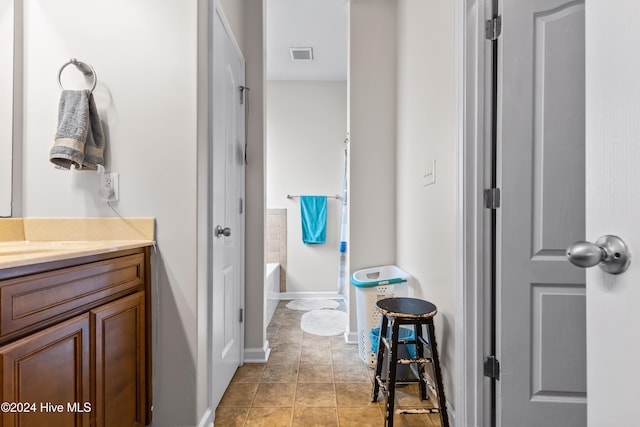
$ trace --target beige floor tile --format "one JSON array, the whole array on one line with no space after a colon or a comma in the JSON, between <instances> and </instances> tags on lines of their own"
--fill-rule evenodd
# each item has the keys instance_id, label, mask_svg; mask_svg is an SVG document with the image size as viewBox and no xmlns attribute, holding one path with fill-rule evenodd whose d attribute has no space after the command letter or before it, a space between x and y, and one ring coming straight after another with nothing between
<instances>
[{"instance_id":1,"label":"beige floor tile","mask_svg":"<svg viewBox=\"0 0 640 427\"><path fill-rule=\"evenodd\" d=\"M339 423L340 427L379 427L383 425L383 418L381 409L377 406L371 406L367 407L338 407L338 413Z\"/></svg>"},{"instance_id":2,"label":"beige floor tile","mask_svg":"<svg viewBox=\"0 0 640 427\"><path fill-rule=\"evenodd\" d=\"M294 339L301 342L303 335L303 331L298 328L296 329L285 328L280 326L276 335L275 336L276 339Z\"/></svg>"},{"instance_id":3,"label":"beige floor tile","mask_svg":"<svg viewBox=\"0 0 640 427\"><path fill-rule=\"evenodd\" d=\"M298 383L297 388L295 402L295 406L318 407L336 407L336 396L334 386L333 384L321 383Z\"/></svg>"},{"instance_id":4,"label":"beige floor tile","mask_svg":"<svg viewBox=\"0 0 640 427\"><path fill-rule=\"evenodd\" d=\"M335 386L338 406L341 407L370 406L377 406L377 403L371 403L371 385L364 383L336 383Z\"/></svg>"},{"instance_id":5,"label":"beige floor tile","mask_svg":"<svg viewBox=\"0 0 640 427\"><path fill-rule=\"evenodd\" d=\"M215 421L215 425L218 427L243 427L248 414L249 408L221 407L216 408Z\"/></svg>"},{"instance_id":6,"label":"beige floor tile","mask_svg":"<svg viewBox=\"0 0 640 427\"><path fill-rule=\"evenodd\" d=\"M288 347L289 348L284 348L274 351L272 348L272 351L267 362L267 365L276 364L295 364L299 363L300 359L300 352L299 348L293 347L294 348Z\"/></svg>"},{"instance_id":7,"label":"beige floor tile","mask_svg":"<svg viewBox=\"0 0 640 427\"><path fill-rule=\"evenodd\" d=\"M320 347L325 348L330 348L331 344L331 337L320 336L307 333L304 333L302 342L303 346L310 346L316 348Z\"/></svg>"},{"instance_id":8,"label":"beige floor tile","mask_svg":"<svg viewBox=\"0 0 640 427\"><path fill-rule=\"evenodd\" d=\"M276 408L274 407L264 408L253 407L249 411L245 426L281 427L287 427L291 426L291 423L293 411L293 407ZM219 425L216 422L216 427Z\"/></svg>"},{"instance_id":9,"label":"beige floor tile","mask_svg":"<svg viewBox=\"0 0 640 427\"><path fill-rule=\"evenodd\" d=\"M269 361L277 363L290 363L292 358L299 358L302 340L302 333L288 333L280 334L280 330L275 337L269 339L269 345L271 349L271 353Z\"/></svg>"},{"instance_id":10,"label":"beige floor tile","mask_svg":"<svg viewBox=\"0 0 640 427\"><path fill-rule=\"evenodd\" d=\"M396 406L403 407L433 407L434 405L433 400L421 400L419 388L418 384L412 384L402 387L397 387L395 391L395 396Z\"/></svg>"},{"instance_id":11,"label":"beige floor tile","mask_svg":"<svg viewBox=\"0 0 640 427\"><path fill-rule=\"evenodd\" d=\"M371 384L371 379L364 364L342 364L334 363L333 366L334 382L339 383L364 383Z\"/></svg>"},{"instance_id":12,"label":"beige floor tile","mask_svg":"<svg viewBox=\"0 0 640 427\"><path fill-rule=\"evenodd\" d=\"M357 353L358 349L358 345L352 344L346 343L343 336L331 336L330 339L331 347L334 349L342 348L347 347L354 349Z\"/></svg>"},{"instance_id":13,"label":"beige floor tile","mask_svg":"<svg viewBox=\"0 0 640 427\"><path fill-rule=\"evenodd\" d=\"M267 327L277 327L279 328L282 323L282 315L275 312Z\"/></svg>"},{"instance_id":14,"label":"beige floor tile","mask_svg":"<svg viewBox=\"0 0 640 427\"><path fill-rule=\"evenodd\" d=\"M296 383L298 376L298 363L291 364L291 363L284 364L270 363L264 370L262 377L262 383Z\"/></svg>"},{"instance_id":15,"label":"beige floor tile","mask_svg":"<svg viewBox=\"0 0 640 427\"><path fill-rule=\"evenodd\" d=\"M332 365L326 363L322 364L310 363L300 363L299 367L298 380L299 383L333 383Z\"/></svg>"},{"instance_id":16,"label":"beige floor tile","mask_svg":"<svg viewBox=\"0 0 640 427\"><path fill-rule=\"evenodd\" d=\"M307 312L302 310L297 310L285 309L287 310L283 312L283 318L289 320L300 320L302 316Z\"/></svg>"},{"instance_id":17,"label":"beige floor tile","mask_svg":"<svg viewBox=\"0 0 640 427\"><path fill-rule=\"evenodd\" d=\"M291 316L284 315L280 322L280 331L289 331L299 333L300 329L300 316L295 315Z\"/></svg>"},{"instance_id":18,"label":"beige floor tile","mask_svg":"<svg viewBox=\"0 0 640 427\"><path fill-rule=\"evenodd\" d=\"M307 344L308 345L303 344L301 351L301 359L308 363L322 364L331 363L331 350L328 346L324 346L320 345L314 346Z\"/></svg>"},{"instance_id":19,"label":"beige floor tile","mask_svg":"<svg viewBox=\"0 0 640 427\"><path fill-rule=\"evenodd\" d=\"M283 315L280 326L288 330L293 331L298 331L302 332L303 337L304 333L300 327L302 316L305 313L300 312L300 314L287 315L287 314Z\"/></svg>"},{"instance_id":20,"label":"beige floor tile","mask_svg":"<svg viewBox=\"0 0 640 427\"><path fill-rule=\"evenodd\" d=\"M394 420L394 427L439 427L440 425L439 421L434 424L431 419L432 415L417 415L413 414L411 415L395 415Z\"/></svg>"},{"instance_id":21,"label":"beige floor tile","mask_svg":"<svg viewBox=\"0 0 640 427\"><path fill-rule=\"evenodd\" d=\"M272 355L281 352L301 352L301 337L297 338L283 338L277 337L269 341L269 345L271 349Z\"/></svg>"},{"instance_id":22,"label":"beige floor tile","mask_svg":"<svg viewBox=\"0 0 640 427\"><path fill-rule=\"evenodd\" d=\"M348 347L332 348L331 353L332 363L337 364L361 364L365 363L360 359L356 346L346 346Z\"/></svg>"},{"instance_id":23,"label":"beige floor tile","mask_svg":"<svg viewBox=\"0 0 640 427\"><path fill-rule=\"evenodd\" d=\"M219 405L222 407L249 407L251 406L258 387L258 383L247 383L231 382L223 396Z\"/></svg>"},{"instance_id":24,"label":"beige floor tile","mask_svg":"<svg viewBox=\"0 0 640 427\"><path fill-rule=\"evenodd\" d=\"M299 406L294 408L294 414L292 426L298 427L329 427L338 426L338 422L336 408L302 407Z\"/></svg>"},{"instance_id":25,"label":"beige floor tile","mask_svg":"<svg viewBox=\"0 0 640 427\"><path fill-rule=\"evenodd\" d=\"M267 334L267 339L271 340L272 338L276 336L279 329L279 327L277 326L269 325L266 330Z\"/></svg>"},{"instance_id":26,"label":"beige floor tile","mask_svg":"<svg viewBox=\"0 0 640 427\"><path fill-rule=\"evenodd\" d=\"M286 324L282 324L284 325L280 325L278 332L275 337L286 337L290 336L302 340L303 334L298 325ZM300 321L295 321L298 323Z\"/></svg>"},{"instance_id":27,"label":"beige floor tile","mask_svg":"<svg viewBox=\"0 0 640 427\"><path fill-rule=\"evenodd\" d=\"M263 372L265 368L265 364L244 364L242 367L238 368L231 382L259 383Z\"/></svg>"},{"instance_id":28,"label":"beige floor tile","mask_svg":"<svg viewBox=\"0 0 640 427\"><path fill-rule=\"evenodd\" d=\"M258 387L252 407L292 407L294 402L296 391L296 384L272 383L261 383Z\"/></svg>"}]
</instances>

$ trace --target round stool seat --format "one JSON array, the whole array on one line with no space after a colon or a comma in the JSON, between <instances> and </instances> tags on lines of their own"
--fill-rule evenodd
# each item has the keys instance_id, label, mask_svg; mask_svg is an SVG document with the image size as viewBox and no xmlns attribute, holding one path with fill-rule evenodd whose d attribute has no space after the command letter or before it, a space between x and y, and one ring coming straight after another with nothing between
<instances>
[{"instance_id":1,"label":"round stool seat","mask_svg":"<svg viewBox=\"0 0 640 427\"><path fill-rule=\"evenodd\" d=\"M377 301L376 305L383 315L391 317L414 318L419 318L423 319L433 317L437 312L437 308L433 303L423 300L414 298L402 297L395 297L391 298L387 298Z\"/></svg>"}]
</instances>

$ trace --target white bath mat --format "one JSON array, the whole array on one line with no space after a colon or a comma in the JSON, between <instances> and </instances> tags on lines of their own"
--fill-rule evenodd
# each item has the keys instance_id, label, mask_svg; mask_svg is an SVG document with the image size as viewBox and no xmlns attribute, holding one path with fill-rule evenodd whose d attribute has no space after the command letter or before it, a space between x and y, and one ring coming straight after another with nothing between
<instances>
[{"instance_id":1,"label":"white bath mat","mask_svg":"<svg viewBox=\"0 0 640 427\"><path fill-rule=\"evenodd\" d=\"M337 310L329 310L323 309L321 310L312 310L302 314L300 327L304 331L311 334L323 336L334 336L343 334L346 329L347 314Z\"/></svg>"},{"instance_id":2,"label":"white bath mat","mask_svg":"<svg viewBox=\"0 0 640 427\"><path fill-rule=\"evenodd\" d=\"M335 309L340 305L337 301L325 299L306 299L302 300L293 300L287 303L286 307L293 310L304 311L316 310L325 309Z\"/></svg>"}]
</instances>

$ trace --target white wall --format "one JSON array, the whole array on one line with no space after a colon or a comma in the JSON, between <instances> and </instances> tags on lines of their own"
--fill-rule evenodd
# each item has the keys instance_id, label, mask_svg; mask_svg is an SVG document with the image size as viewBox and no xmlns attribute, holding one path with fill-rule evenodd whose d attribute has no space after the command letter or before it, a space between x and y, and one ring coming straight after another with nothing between
<instances>
[{"instance_id":1,"label":"white wall","mask_svg":"<svg viewBox=\"0 0 640 427\"><path fill-rule=\"evenodd\" d=\"M326 243L322 245L306 245L302 243L300 204L299 198L287 199L286 194L331 195L341 195L344 170L344 140L346 133L346 82L322 81L269 81L267 85L267 208L287 208L287 292L316 291L337 292L339 250L342 200L327 198L327 226Z\"/></svg>"},{"instance_id":2,"label":"white wall","mask_svg":"<svg viewBox=\"0 0 640 427\"><path fill-rule=\"evenodd\" d=\"M156 218L159 254L153 258L154 366L154 426L194 425L196 421L196 264L197 102L197 2L140 0L133 2L126 0L101 1L95 0L24 0L24 116L23 207L25 216L79 217L116 215L97 197L98 177L95 172L84 171L73 173L55 170L49 162L48 155L55 134L59 91L56 80L59 68L72 57L91 64L97 72L98 84L94 93L99 111L108 131L107 168L120 174L120 201L114 205L123 216L150 216ZM64 75L77 73L72 66Z\"/></svg>"},{"instance_id":3,"label":"white wall","mask_svg":"<svg viewBox=\"0 0 640 427\"><path fill-rule=\"evenodd\" d=\"M398 0L398 134L397 157L397 264L415 277L418 285L415 289L415 296L426 299L437 305L438 311L435 321L448 402L454 404L454 379L455 359L454 336L455 290L455 214L454 209L456 182L454 102L455 97L454 74L454 3L446 0ZM422 176L434 158L436 162L436 183L425 188L422 184Z\"/></svg>"},{"instance_id":4,"label":"white wall","mask_svg":"<svg viewBox=\"0 0 640 427\"><path fill-rule=\"evenodd\" d=\"M349 16L349 99L348 110L350 125L349 225L349 274L362 268L395 263L396 251L396 194L396 52L397 48L396 25L396 3L388 0L351 0ZM355 293L350 285L350 333L357 332L355 302Z\"/></svg>"},{"instance_id":5,"label":"white wall","mask_svg":"<svg viewBox=\"0 0 640 427\"><path fill-rule=\"evenodd\" d=\"M14 40L13 33L14 9L12 0L0 0L0 62L3 66L0 66L0 216L11 216L12 167L12 154L13 86L13 53Z\"/></svg>"}]
</instances>

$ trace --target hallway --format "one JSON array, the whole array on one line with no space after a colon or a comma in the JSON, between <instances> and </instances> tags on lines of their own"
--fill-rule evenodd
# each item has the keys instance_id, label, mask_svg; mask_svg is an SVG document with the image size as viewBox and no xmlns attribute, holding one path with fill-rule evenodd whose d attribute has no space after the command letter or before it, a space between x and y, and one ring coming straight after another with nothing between
<instances>
[{"instance_id":1,"label":"hallway","mask_svg":"<svg viewBox=\"0 0 640 427\"><path fill-rule=\"evenodd\" d=\"M345 344L343 336L324 337L309 334L299 329L300 318L304 312L291 310L285 307L287 301L281 301L267 330L268 337L272 350L267 364L246 364L237 371L216 412L215 426L219 427L234 426L328 426L378 427L384 424L382 412L384 405L381 396L377 404L370 403L372 371L359 359L357 346ZM397 389L396 408L430 406L430 401L420 402L416 384ZM400 427L417 426L434 427L440 425L437 415L396 416L394 425Z\"/></svg>"}]
</instances>

